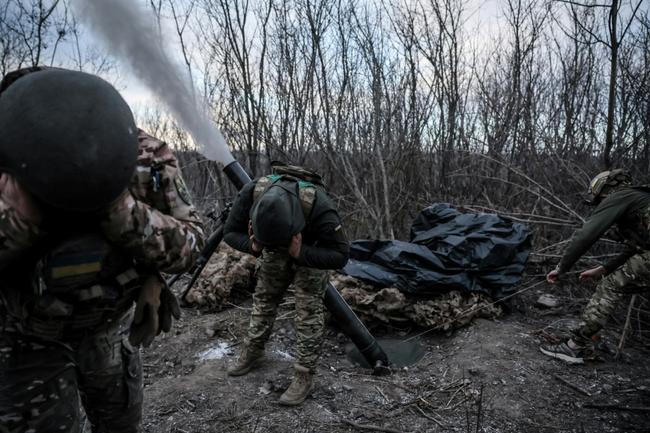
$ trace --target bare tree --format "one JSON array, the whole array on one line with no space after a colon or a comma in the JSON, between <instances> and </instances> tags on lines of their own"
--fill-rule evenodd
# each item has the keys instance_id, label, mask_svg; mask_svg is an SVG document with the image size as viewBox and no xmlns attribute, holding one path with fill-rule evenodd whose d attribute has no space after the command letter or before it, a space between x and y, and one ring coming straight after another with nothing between
<instances>
[{"instance_id":1,"label":"bare tree","mask_svg":"<svg viewBox=\"0 0 650 433\"><path fill-rule=\"evenodd\" d=\"M623 0L611 0L610 4L570 2L558 0L558 2L568 4L575 21L585 33L588 44L592 40L602 44L609 49L609 76L607 106L605 140L602 158L603 167L608 169L613 165L612 152L615 144L614 135L617 94L618 73L619 51L622 43L636 19L638 12L643 0L631 0L627 3ZM607 31L605 37L598 30L584 24L578 18L576 8L600 9L605 17ZM621 23L621 12L626 3L630 9L629 16Z\"/></svg>"}]
</instances>

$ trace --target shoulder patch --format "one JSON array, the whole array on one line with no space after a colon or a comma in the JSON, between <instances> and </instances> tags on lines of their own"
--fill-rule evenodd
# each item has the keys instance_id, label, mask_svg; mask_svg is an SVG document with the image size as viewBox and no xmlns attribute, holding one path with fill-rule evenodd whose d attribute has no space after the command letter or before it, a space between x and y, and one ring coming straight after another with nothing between
<instances>
[{"instance_id":1,"label":"shoulder patch","mask_svg":"<svg viewBox=\"0 0 650 433\"><path fill-rule=\"evenodd\" d=\"M188 205L192 206L191 199L191 195L183 179L180 175L176 175L174 179L174 183L179 197Z\"/></svg>"}]
</instances>

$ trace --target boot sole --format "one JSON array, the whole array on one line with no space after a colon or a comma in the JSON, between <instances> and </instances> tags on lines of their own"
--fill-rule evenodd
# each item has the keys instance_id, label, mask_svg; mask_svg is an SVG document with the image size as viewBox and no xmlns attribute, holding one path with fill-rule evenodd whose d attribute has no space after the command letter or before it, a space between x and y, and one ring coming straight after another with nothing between
<instances>
[{"instance_id":1,"label":"boot sole","mask_svg":"<svg viewBox=\"0 0 650 433\"><path fill-rule=\"evenodd\" d=\"M569 355L561 353L553 352L543 349L545 348L540 348L540 351L544 354L548 356L565 362L569 364L575 365L584 364L584 359L582 358L573 357Z\"/></svg>"},{"instance_id":2,"label":"boot sole","mask_svg":"<svg viewBox=\"0 0 650 433\"><path fill-rule=\"evenodd\" d=\"M282 400L282 395L278 401L280 405L287 406L297 406L303 403L309 396L313 390L313 385L306 394L301 400Z\"/></svg>"},{"instance_id":3,"label":"boot sole","mask_svg":"<svg viewBox=\"0 0 650 433\"><path fill-rule=\"evenodd\" d=\"M279 399L279 404L285 406L297 406L303 403L307 398L307 396L304 397L304 398L300 400L290 401Z\"/></svg>"},{"instance_id":4,"label":"boot sole","mask_svg":"<svg viewBox=\"0 0 650 433\"><path fill-rule=\"evenodd\" d=\"M243 369L232 371L227 370L227 375L232 377L236 377L245 375L251 371L253 369L258 367L259 365L260 358L259 358L254 361L247 367Z\"/></svg>"},{"instance_id":5,"label":"boot sole","mask_svg":"<svg viewBox=\"0 0 650 433\"><path fill-rule=\"evenodd\" d=\"M227 375L232 377L236 377L245 375L251 371L252 367L248 367L247 369L234 371L227 371Z\"/></svg>"}]
</instances>

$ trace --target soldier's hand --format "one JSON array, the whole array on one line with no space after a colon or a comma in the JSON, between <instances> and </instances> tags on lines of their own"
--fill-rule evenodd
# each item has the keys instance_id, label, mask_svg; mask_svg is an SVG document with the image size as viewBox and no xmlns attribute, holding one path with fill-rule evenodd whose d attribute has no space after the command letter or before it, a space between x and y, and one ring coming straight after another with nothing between
<instances>
[{"instance_id":1,"label":"soldier's hand","mask_svg":"<svg viewBox=\"0 0 650 433\"><path fill-rule=\"evenodd\" d=\"M251 234L250 239L250 248L253 255L257 257L261 254L263 250L263 246L258 243L255 239Z\"/></svg>"},{"instance_id":2,"label":"soldier's hand","mask_svg":"<svg viewBox=\"0 0 650 433\"><path fill-rule=\"evenodd\" d=\"M262 254L263 246L256 241L254 235L252 227L252 221L249 220L248 229L248 233L250 241L250 247L251 251L254 256L258 257Z\"/></svg>"},{"instance_id":3,"label":"soldier's hand","mask_svg":"<svg viewBox=\"0 0 650 433\"><path fill-rule=\"evenodd\" d=\"M250 237L251 241L251 249L255 255L259 255L262 251L263 250L263 246L256 241L253 235Z\"/></svg>"},{"instance_id":4,"label":"soldier's hand","mask_svg":"<svg viewBox=\"0 0 650 433\"><path fill-rule=\"evenodd\" d=\"M129 213L135 204L135 199L129 190L125 189L121 194L106 207L99 212L113 215L125 213Z\"/></svg>"},{"instance_id":5,"label":"soldier's hand","mask_svg":"<svg viewBox=\"0 0 650 433\"><path fill-rule=\"evenodd\" d=\"M595 280L605 275L606 271L605 267L601 265L601 266L596 267L582 272L579 276L579 280L582 281L586 281Z\"/></svg>"},{"instance_id":6,"label":"soldier's hand","mask_svg":"<svg viewBox=\"0 0 650 433\"><path fill-rule=\"evenodd\" d=\"M296 259L299 257L301 249L302 243L302 236L300 232L292 237L291 242L289 246L288 252L290 256Z\"/></svg>"},{"instance_id":7,"label":"soldier's hand","mask_svg":"<svg viewBox=\"0 0 650 433\"><path fill-rule=\"evenodd\" d=\"M546 278L547 282L554 284L558 282L560 278L560 274L558 270L556 269L554 269L547 274Z\"/></svg>"},{"instance_id":8,"label":"soldier's hand","mask_svg":"<svg viewBox=\"0 0 650 433\"><path fill-rule=\"evenodd\" d=\"M132 345L137 347L141 344L145 347L149 346L155 337L160 331L159 311L161 304L161 292L164 284L156 274L146 278L140 290L136 305L134 318L130 328L129 340Z\"/></svg>"},{"instance_id":9,"label":"soldier's hand","mask_svg":"<svg viewBox=\"0 0 650 433\"><path fill-rule=\"evenodd\" d=\"M177 299L166 283L165 283L162 289L160 297L160 305L158 313L160 325L158 332L168 332L172 329L173 318L177 320L181 318L181 310Z\"/></svg>"},{"instance_id":10,"label":"soldier's hand","mask_svg":"<svg viewBox=\"0 0 650 433\"><path fill-rule=\"evenodd\" d=\"M7 173L0 173L0 198L9 206L14 209L24 218L38 225L42 220L42 213L33 197L14 177Z\"/></svg>"}]
</instances>

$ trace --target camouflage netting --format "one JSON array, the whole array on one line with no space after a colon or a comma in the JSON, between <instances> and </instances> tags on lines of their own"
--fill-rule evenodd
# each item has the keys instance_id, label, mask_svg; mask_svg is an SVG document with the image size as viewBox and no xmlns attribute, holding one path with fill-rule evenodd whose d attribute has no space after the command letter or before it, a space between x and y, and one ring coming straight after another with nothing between
<instances>
[{"instance_id":1,"label":"camouflage netting","mask_svg":"<svg viewBox=\"0 0 650 433\"><path fill-rule=\"evenodd\" d=\"M499 317L502 313L501 307L492 304L492 300L482 293L462 294L458 291L451 291L426 300L409 297L395 288L386 288L380 289L352 277L332 272L331 281L351 307L366 324L401 324L408 326L413 324L422 327L446 330L458 328L467 324L475 317L490 318ZM255 283L255 258L237 251L222 243L187 296L188 303L209 309L220 309L233 292L251 290Z\"/></svg>"},{"instance_id":2,"label":"camouflage netting","mask_svg":"<svg viewBox=\"0 0 650 433\"><path fill-rule=\"evenodd\" d=\"M396 288L387 288L379 289L352 277L335 273L332 278L332 282L351 307L365 323L379 322L387 324L413 324L423 327L444 330L454 329L464 326L477 317L484 318L495 318L501 316L503 312L500 306L494 305L492 300L486 295L479 293L463 294L457 290L435 296L435 298L425 300L408 297Z\"/></svg>"},{"instance_id":3,"label":"camouflage netting","mask_svg":"<svg viewBox=\"0 0 650 433\"><path fill-rule=\"evenodd\" d=\"M247 290L254 287L254 273L256 260L253 256L242 253L222 243L213 255L187 296L187 303L211 309L219 309L229 297L232 291Z\"/></svg>"}]
</instances>

